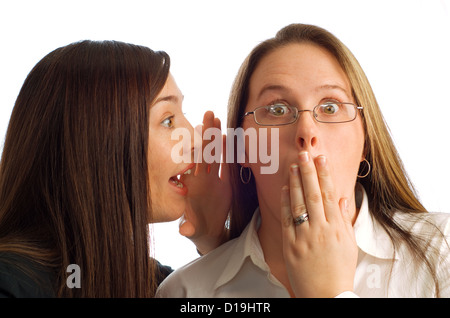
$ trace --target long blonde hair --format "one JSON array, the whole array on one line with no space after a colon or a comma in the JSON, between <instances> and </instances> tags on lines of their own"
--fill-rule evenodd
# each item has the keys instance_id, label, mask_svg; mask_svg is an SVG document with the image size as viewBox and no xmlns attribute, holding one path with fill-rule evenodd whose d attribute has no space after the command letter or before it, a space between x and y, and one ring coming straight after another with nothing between
<instances>
[{"instance_id":1,"label":"long blonde hair","mask_svg":"<svg viewBox=\"0 0 450 318\"><path fill-rule=\"evenodd\" d=\"M426 246L421 240L399 225L394 219L395 211L402 211L418 215L426 211L418 198L415 190L406 173L368 80L358 61L344 44L331 33L317 26L301 24L291 24L280 30L275 37L261 43L253 49L241 66L234 83L228 105L228 128L236 128L241 126L244 112L248 99L250 79L260 60L269 53L279 48L292 43L313 43L327 49L337 60L348 77L352 88L352 93L356 103L364 107L362 119L365 132L365 148L366 158L371 166L370 174L360 181L367 193L369 200L369 209L373 216L385 229L391 238L394 247L398 247L401 241L405 240L413 254L427 265L433 277L435 277L435 271L425 256ZM240 180L240 165L236 163L230 165L233 193L234 198L230 218L230 237L237 237L249 222L258 204L254 178L247 184L243 184ZM358 174L363 176L365 167L361 166ZM438 291L437 280L435 279L437 293Z\"/></svg>"}]
</instances>

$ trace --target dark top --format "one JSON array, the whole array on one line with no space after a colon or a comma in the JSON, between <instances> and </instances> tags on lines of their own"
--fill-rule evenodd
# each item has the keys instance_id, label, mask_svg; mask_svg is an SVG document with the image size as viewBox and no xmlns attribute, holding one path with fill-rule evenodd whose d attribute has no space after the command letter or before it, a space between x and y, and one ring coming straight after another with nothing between
<instances>
[{"instance_id":1,"label":"dark top","mask_svg":"<svg viewBox=\"0 0 450 318\"><path fill-rule=\"evenodd\" d=\"M0 253L0 298L46 298L55 297L53 286L54 278L52 273L48 271L42 266L22 256L10 253Z\"/></svg>"},{"instance_id":2,"label":"dark top","mask_svg":"<svg viewBox=\"0 0 450 318\"><path fill-rule=\"evenodd\" d=\"M55 280L54 275L43 267L24 257L16 254L8 253L0 253L0 298L52 298L56 296L53 288L53 284ZM162 265L157 261L158 270L156 275L158 286L173 270L171 267Z\"/></svg>"},{"instance_id":3,"label":"dark top","mask_svg":"<svg viewBox=\"0 0 450 318\"><path fill-rule=\"evenodd\" d=\"M164 279L170 274L174 271L171 267L167 266L161 264L157 261L158 270L156 276L157 282L158 287Z\"/></svg>"}]
</instances>

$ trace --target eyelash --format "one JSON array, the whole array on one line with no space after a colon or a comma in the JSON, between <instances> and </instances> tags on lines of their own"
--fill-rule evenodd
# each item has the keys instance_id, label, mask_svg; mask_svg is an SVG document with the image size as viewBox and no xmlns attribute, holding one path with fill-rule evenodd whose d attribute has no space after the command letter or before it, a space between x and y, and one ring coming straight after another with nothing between
<instances>
[{"instance_id":1,"label":"eyelash","mask_svg":"<svg viewBox=\"0 0 450 318\"><path fill-rule=\"evenodd\" d=\"M173 120L174 116L172 116L174 115L170 116L164 119L161 123L163 126L170 129L173 128L174 124L173 125ZM170 124L168 124L164 123L168 120L170 120Z\"/></svg>"},{"instance_id":2,"label":"eyelash","mask_svg":"<svg viewBox=\"0 0 450 318\"><path fill-rule=\"evenodd\" d=\"M276 100L274 100L267 104L267 106L269 106L277 104L282 104L287 106L291 106L291 104L284 100L278 99Z\"/></svg>"},{"instance_id":3,"label":"eyelash","mask_svg":"<svg viewBox=\"0 0 450 318\"><path fill-rule=\"evenodd\" d=\"M339 102L337 103L341 102L341 100L337 98L327 97L322 99L322 100L326 102L330 102L328 101L335 102Z\"/></svg>"}]
</instances>

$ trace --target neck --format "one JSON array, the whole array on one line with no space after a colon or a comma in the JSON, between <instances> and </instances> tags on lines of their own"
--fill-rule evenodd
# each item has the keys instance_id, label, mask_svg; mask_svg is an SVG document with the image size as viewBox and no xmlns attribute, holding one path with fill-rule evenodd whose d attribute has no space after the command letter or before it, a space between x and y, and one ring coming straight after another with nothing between
<instances>
[{"instance_id":1,"label":"neck","mask_svg":"<svg viewBox=\"0 0 450 318\"><path fill-rule=\"evenodd\" d=\"M291 288L285 264L282 246L283 246L280 220L278 215L277 215L266 206L260 205L261 224L258 230L258 236L263 252L265 261L269 267L272 275L286 288L292 297L294 296L293 292Z\"/></svg>"}]
</instances>

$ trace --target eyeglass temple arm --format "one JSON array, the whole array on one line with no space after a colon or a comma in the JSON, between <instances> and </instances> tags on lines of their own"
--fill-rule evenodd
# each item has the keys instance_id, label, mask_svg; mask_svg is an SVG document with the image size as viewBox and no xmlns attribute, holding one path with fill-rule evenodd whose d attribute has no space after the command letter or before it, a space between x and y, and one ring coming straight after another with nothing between
<instances>
[{"instance_id":1,"label":"eyeglass temple arm","mask_svg":"<svg viewBox=\"0 0 450 318\"><path fill-rule=\"evenodd\" d=\"M251 112L247 112L243 114L242 119L243 119L247 116L253 114L253 116L255 112L253 111L249 111Z\"/></svg>"}]
</instances>

